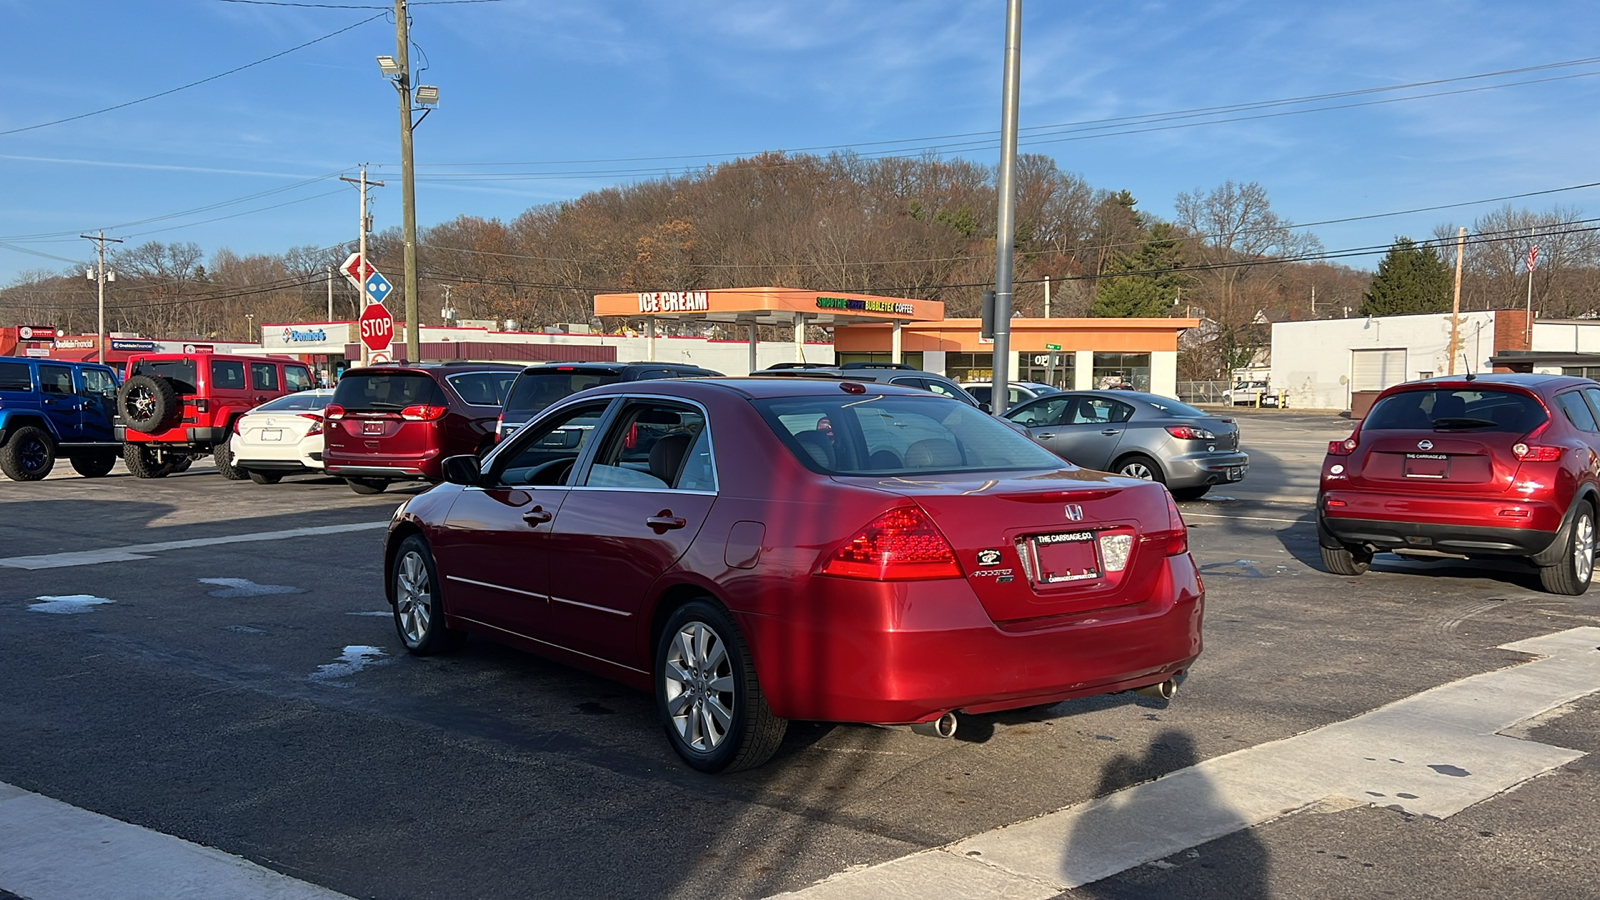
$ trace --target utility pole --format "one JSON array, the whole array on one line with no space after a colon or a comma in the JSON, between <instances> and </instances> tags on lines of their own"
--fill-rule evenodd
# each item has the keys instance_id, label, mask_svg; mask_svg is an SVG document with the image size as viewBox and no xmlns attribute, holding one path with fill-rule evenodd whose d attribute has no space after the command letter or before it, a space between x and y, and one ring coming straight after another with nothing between
<instances>
[{"instance_id":1,"label":"utility pole","mask_svg":"<svg viewBox=\"0 0 1600 900\"><path fill-rule=\"evenodd\" d=\"M103 364L105 359L106 332L104 314L105 285L108 279L108 274L105 265L105 242L122 243L121 239L105 238L101 229L95 236L81 235L79 236L97 243L97 272L90 273L90 278L97 281L98 288L97 347L97 361ZM109 280L115 280L113 274Z\"/></svg>"},{"instance_id":2,"label":"utility pole","mask_svg":"<svg viewBox=\"0 0 1600 900\"><path fill-rule=\"evenodd\" d=\"M405 310L407 359L414 364L420 361L420 324L417 277L415 189L414 175L412 101L408 52L409 44L406 0L395 0L396 40L396 60L400 68L396 83L399 99L401 134Z\"/></svg>"},{"instance_id":3,"label":"utility pole","mask_svg":"<svg viewBox=\"0 0 1600 900\"><path fill-rule=\"evenodd\" d=\"M1525 314L1526 320L1525 349L1532 351L1531 341L1533 329L1533 319L1531 305L1531 297L1533 286L1533 276L1537 251L1537 246L1532 243L1534 235L1534 228L1530 225L1530 247L1527 259L1527 270L1528 278L1526 308Z\"/></svg>"},{"instance_id":4,"label":"utility pole","mask_svg":"<svg viewBox=\"0 0 1600 900\"><path fill-rule=\"evenodd\" d=\"M1013 294L1013 244L1015 228L1014 212L1020 65L1021 0L1007 0L1003 82L1001 156L998 174L997 256L993 321L993 356L991 406L993 414L1000 415L1006 411L1009 388L1010 323Z\"/></svg>"},{"instance_id":5,"label":"utility pole","mask_svg":"<svg viewBox=\"0 0 1600 900\"><path fill-rule=\"evenodd\" d=\"M1458 343L1460 300L1463 266L1465 226L1458 229L1458 239L1454 289L1453 308L1451 322L1451 337L1448 370L1449 375L1455 375L1455 361L1458 354Z\"/></svg>"},{"instance_id":6,"label":"utility pole","mask_svg":"<svg viewBox=\"0 0 1600 900\"><path fill-rule=\"evenodd\" d=\"M1044 278L1044 296L1043 317L1047 319L1050 318L1051 308L1051 293L1050 278L1047 274Z\"/></svg>"},{"instance_id":7,"label":"utility pole","mask_svg":"<svg viewBox=\"0 0 1600 900\"><path fill-rule=\"evenodd\" d=\"M335 267L330 266L328 270L327 291L327 320L330 324L333 320L333 301L334 289Z\"/></svg>"},{"instance_id":8,"label":"utility pole","mask_svg":"<svg viewBox=\"0 0 1600 900\"><path fill-rule=\"evenodd\" d=\"M361 268L357 270L364 272L366 267L370 265L367 255L366 237L370 229L370 221L367 209L368 188L372 186L383 187L384 183L367 180L366 166L362 165L359 180L341 176L340 180L359 185L360 193L358 233L358 252L361 262ZM361 365L368 365L370 352L364 343L361 346ZM357 316L361 313L360 307L363 301L358 299ZM358 294L365 296L358 287ZM332 317L330 299L330 322Z\"/></svg>"}]
</instances>

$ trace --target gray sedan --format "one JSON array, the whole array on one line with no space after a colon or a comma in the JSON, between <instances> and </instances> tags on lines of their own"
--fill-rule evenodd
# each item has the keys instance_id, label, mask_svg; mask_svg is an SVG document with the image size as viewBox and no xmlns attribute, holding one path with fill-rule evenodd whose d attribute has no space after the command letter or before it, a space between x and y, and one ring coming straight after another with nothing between
<instances>
[{"instance_id":1,"label":"gray sedan","mask_svg":"<svg viewBox=\"0 0 1600 900\"><path fill-rule=\"evenodd\" d=\"M1055 454L1079 466L1164 482L1177 499L1199 499L1215 484L1242 481L1248 469L1248 455L1239 450L1239 430L1235 419L1213 415L1169 398L1141 392L1110 390L1066 392L1042 396L1008 411L1003 415Z\"/></svg>"}]
</instances>

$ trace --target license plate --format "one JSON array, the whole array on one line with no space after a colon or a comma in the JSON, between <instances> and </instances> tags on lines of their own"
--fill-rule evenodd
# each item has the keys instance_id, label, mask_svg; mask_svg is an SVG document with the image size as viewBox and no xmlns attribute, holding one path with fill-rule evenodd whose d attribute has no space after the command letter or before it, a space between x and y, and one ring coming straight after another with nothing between
<instances>
[{"instance_id":1,"label":"license plate","mask_svg":"<svg viewBox=\"0 0 1600 900\"><path fill-rule=\"evenodd\" d=\"M263 429L261 432L261 441L281 441L283 438L283 429Z\"/></svg>"},{"instance_id":2,"label":"license plate","mask_svg":"<svg viewBox=\"0 0 1600 900\"><path fill-rule=\"evenodd\" d=\"M1033 536L1031 543L1037 584L1053 584L1089 580L1100 577L1094 532L1082 531Z\"/></svg>"},{"instance_id":3,"label":"license plate","mask_svg":"<svg viewBox=\"0 0 1600 900\"><path fill-rule=\"evenodd\" d=\"M384 433L384 423L381 421L366 421L362 423L362 435L380 435Z\"/></svg>"},{"instance_id":4,"label":"license plate","mask_svg":"<svg viewBox=\"0 0 1600 900\"><path fill-rule=\"evenodd\" d=\"M1448 476L1449 462L1449 456L1442 454L1405 454L1403 474L1410 478L1443 479Z\"/></svg>"}]
</instances>

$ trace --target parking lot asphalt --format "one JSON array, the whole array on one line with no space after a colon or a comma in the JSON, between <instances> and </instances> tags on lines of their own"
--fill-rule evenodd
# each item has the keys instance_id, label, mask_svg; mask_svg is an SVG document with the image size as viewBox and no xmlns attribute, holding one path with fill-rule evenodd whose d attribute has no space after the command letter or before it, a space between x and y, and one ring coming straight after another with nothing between
<instances>
[{"instance_id":1,"label":"parking lot asphalt","mask_svg":"<svg viewBox=\"0 0 1600 900\"><path fill-rule=\"evenodd\" d=\"M160 481L66 476L0 490L0 890L36 900L66 896L87 869L57 843L19 841L6 809L37 796L201 847L283 878L258 896L293 884L355 897L555 897L976 896L1152 897L1594 896L1600 706L1580 664L1558 704L1490 732L1550 764L1504 785L1493 753L1482 764L1439 723L1449 718L1427 699L1467 692L1484 709L1511 702L1497 679L1541 657L1518 642L1600 626L1600 591L1576 598L1539 594L1533 572L1472 562L1409 563L1381 555L1368 576L1341 579L1321 571L1310 513L1322 448L1351 427L1333 414L1236 410L1252 460L1247 480L1182 507L1207 588L1206 652L1172 702L1125 695L1071 701L1040 710L968 718L954 741L865 726L795 723L775 760L752 772L706 777L680 766L659 731L649 696L479 639L452 657L409 658L396 640L381 586L381 525L413 488L360 497L330 478L295 477L273 486L224 481L202 459L189 472ZM1342 733L1360 765L1384 762L1402 774L1357 778L1305 750ZM111 896L186 896L174 869L144 894L131 874ZM1168 785L1186 790L1176 812L1145 819ZM1444 784L1468 802L1447 815L1428 805ZM1256 805L1280 788L1297 799L1263 817ZM1107 874L1082 883L1072 880L1086 854ZM868 894L841 879L876 871ZM1092 836L1111 829L1122 836L1108 848ZM1386 708L1384 732L1361 729Z\"/></svg>"}]
</instances>

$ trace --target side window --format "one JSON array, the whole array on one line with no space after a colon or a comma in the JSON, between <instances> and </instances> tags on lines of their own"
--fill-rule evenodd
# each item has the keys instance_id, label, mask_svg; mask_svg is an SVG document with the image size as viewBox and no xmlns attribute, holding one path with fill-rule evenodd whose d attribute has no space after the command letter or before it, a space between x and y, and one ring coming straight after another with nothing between
<instances>
[{"instance_id":1,"label":"side window","mask_svg":"<svg viewBox=\"0 0 1600 900\"><path fill-rule=\"evenodd\" d=\"M1600 417L1600 388L1583 388L1581 392L1588 401L1590 407L1597 417ZM1597 422L1600 422L1600 418L1597 418Z\"/></svg>"},{"instance_id":2,"label":"side window","mask_svg":"<svg viewBox=\"0 0 1600 900\"><path fill-rule=\"evenodd\" d=\"M0 391L11 391L32 392L32 377L30 364L23 362L12 362L0 361Z\"/></svg>"},{"instance_id":3,"label":"side window","mask_svg":"<svg viewBox=\"0 0 1600 900\"><path fill-rule=\"evenodd\" d=\"M521 435L499 455L492 476L498 484L510 486L561 485L569 483L576 462L592 438L594 430L608 406L608 401L577 406L557 418Z\"/></svg>"},{"instance_id":4,"label":"side window","mask_svg":"<svg viewBox=\"0 0 1600 900\"><path fill-rule=\"evenodd\" d=\"M214 390L241 390L245 388L245 370L243 361L235 360L212 359L210 363L210 387Z\"/></svg>"},{"instance_id":5,"label":"side window","mask_svg":"<svg viewBox=\"0 0 1600 900\"><path fill-rule=\"evenodd\" d=\"M279 391L279 383L276 363L253 363L250 366L251 376L251 389L262 391Z\"/></svg>"},{"instance_id":6,"label":"side window","mask_svg":"<svg viewBox=\"0 0 1600 900\"><path fill-rule=\"evenodd\" d=\"M1007 416L1019 425L1034 427L1060 425L1072 404L1068 398L1053 398L1046 401L1031 404L1014 416Z\"/></svg>"},{"instance_id":7,"label":"side window","mask_svg":"<svg viewBox=\"0 0 1600 900\"><path fill-rule=\"evenodd\" d=\"M297 392L311 389L313 385L309 370L303 366L292 365L285 366L284 371L288 392Z\"/></svg>"},{"instance_id":8,"label":"side window","mask_svg":"<svg viewBox=\"0 0 1600 900\"><path fill-rule=\"evenodd\" d=\"M919 377L897 377L891 379L889 383L920 389L928 390L929 386L925 380Z\"/></svg>"},{"instance_id":9,"label":"side window","mask_svg":"<svg viewBox=\"0 0 1600 900\"><path fill-rule=\"evenodd\" d=\"M610 430L585 482L585 486L636 489L684 489L681 477L694 450L706 431L705 416L697 409L668 403L644 401L627 405ZM694 477L704 480L703 472Z\"/></svg>"},{"instance_id":10,"label":"side window","mask_svg":"<svg viewBox=\"0 0 1600 900\"><path fill-rule=\"evenodd\" d=\"M1114 423L1123 423L1130 420L1135 409L1130 405L1116 401L1110 401L1110 421Z\"/></svg>"},{"instance_id":11,"label":"side window","mask_svg":"<svg viewBox=\"0 0 1600 900\"><path fill-rule=\"evenodd\" d=\"M83 381L83 393L87 396L98 397L106 400L110 400L115 397L117 389L114 379L110 373L102 370L85 368L81 370Z\"/></svg>"},{"instance_id":12,"label":"side window","mask_svg":"<svg viewBox=\"0 0 1600 900\"><path fill-rule=\"evenodd\" d=\"M928 378L925 382L928 390L934 393L960 400L965 403L966 400L949 387L940 382ZM1012 389L1012 397L1016 395L1015 389Z\"/></svg>"},{"instance_id":13,"label":"side window","mask_svg":"<svg viewBox=\"0 0 1600 900\"><path fill-rule=\"evenodd\" d=\"M1600 425L1597 424L1593 414L1578 391L1571 391L1557 395L1556 401L1570 422L1581 431L1592 433L1600 433Z\"/></svg>"},{"instance_id":14,"label":"side window","mask_svg":"<svg viewBox=\"0 0 1600 900\"><path fill-rule=\"evenodd\" d=\"M72 370L68 367L56 365L40 365L38 369L42 393L54 395L71 395L76 393L73 387Z\"/></svg>"}]
</instances>

